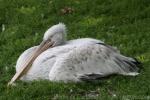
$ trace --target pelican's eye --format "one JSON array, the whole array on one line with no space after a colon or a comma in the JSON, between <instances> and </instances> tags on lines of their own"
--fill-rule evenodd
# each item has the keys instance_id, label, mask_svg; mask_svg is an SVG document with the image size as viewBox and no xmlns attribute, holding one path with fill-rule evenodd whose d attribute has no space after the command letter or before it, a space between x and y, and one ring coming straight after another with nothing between
<instances>
[{"instance_id":1,"label":"pelican's eye","mask_svg":"<svg viewBox=\"0 0 150 100\"><path fill-rule=\"evenodd\" d=\"M49 38L53 38L54 36L54 34L49 37Z\"/></svg>"}]
</instances>

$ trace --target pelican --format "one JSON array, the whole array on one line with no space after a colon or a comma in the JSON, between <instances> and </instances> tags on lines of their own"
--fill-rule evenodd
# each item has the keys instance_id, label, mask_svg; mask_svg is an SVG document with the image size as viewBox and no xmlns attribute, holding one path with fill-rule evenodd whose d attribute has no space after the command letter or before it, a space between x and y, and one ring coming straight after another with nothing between
<instances>
[{"instance_id":1,"label":"pelican","mask_svg":"<svg viewBox=\"0 0 150 100\"><path fill-rule=\"evenodd\" d=\"M41 79L53 81L58 82L77 82L97 80L107 76L109 75L116 74L124 75L135 76L139 74L139 70L138 66L139 62L136 59L122 55L117 49L99 40L90 38L83 38L67 41L66 36L67 36L66 27L62 22L58 24L51 27L46 31L44 35L43 40L39 46L35 46L28 49L23 52L18 59L16 65L16 73L15 75L9 83L10 84L11 84L18 79L25 81L41 80Z\"/></svg>"}]
</instances>

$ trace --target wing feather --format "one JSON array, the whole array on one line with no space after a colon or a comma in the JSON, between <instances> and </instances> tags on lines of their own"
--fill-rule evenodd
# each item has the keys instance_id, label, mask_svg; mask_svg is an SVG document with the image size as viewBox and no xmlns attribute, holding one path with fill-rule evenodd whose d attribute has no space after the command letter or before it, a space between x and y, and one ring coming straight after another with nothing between
<instances>
[{"instance_id":1,"label":"wing feather","mask_svg":"<svg viewBox=\"0 0 150 100\"><path fill-rule=\"evenodd\" d=\"M110 46L103 43L85 43L85 44L77 46L73 49L71 50L67 53L63 55L59 56L59 58L56 62L55 66L53 66L54 70L52 68L50 75L50 77L56 76L55 77L56 80L85 80L90 80L98 79L105 76L113 74L119 74L128 75L129 72L131 76L132 71L133 72L137 72L138 70L138 68L136 64L132 62L136 62L135 60L129 57L126 57L122 55L115 49L114 49ZM54 79L54 78L50 78L52 79Z\"/></svg>"}]
</instances>

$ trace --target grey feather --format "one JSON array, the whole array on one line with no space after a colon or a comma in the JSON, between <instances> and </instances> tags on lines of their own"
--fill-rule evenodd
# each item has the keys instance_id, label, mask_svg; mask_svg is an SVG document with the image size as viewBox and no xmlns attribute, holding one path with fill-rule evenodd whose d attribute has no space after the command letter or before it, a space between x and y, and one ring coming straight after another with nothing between
<instances>
[{"instance_id":1,"label":"grey feather","mask_svg":"<svg viewBox=\"0 0 150 100\"><path fill-rule=\"evenodd\" d=\"M102 78L106 77L106 75L100 74L90 73L92 74L86 74L79 76L79 79L83 81L87 81L98 80Z\"/></svg>"}]
</instances>

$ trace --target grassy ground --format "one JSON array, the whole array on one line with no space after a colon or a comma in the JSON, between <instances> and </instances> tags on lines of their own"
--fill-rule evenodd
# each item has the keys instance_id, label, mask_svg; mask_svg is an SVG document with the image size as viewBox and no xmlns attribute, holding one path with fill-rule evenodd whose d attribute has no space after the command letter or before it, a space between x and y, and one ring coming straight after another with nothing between
<instances>
[{"instance_id":1,"label":"grassy ground","mask_svg":"<svg viewBox=\"0 0 150 100\"><path fill-rule=\"evenodd\" d=\"M0 99L18 100L25 99L51 99L49 98L57 99L64 99L75 98L77 99L94 98L96 97L100 99L122 99L126 100L127 98L132 99L150 99L150 0L0 0ZM125 55L134 57L140 60L143 64L144 69L141 71L140 75L136 77L118 76L113 76L107 79L102 80L98 82L88 83L77 83L79 84L71 83L67 84L61 83L54 83L46 81L42 81L27 83L22 82L18 81L17 87L8 88L5 86L15 73L15 64L18 57L23 51L32 46L39 44L42 39L43 34L46 29L52 25L59 22L63 22L67 25L68 29L68 39L73 39L83 37L90 37L100 39L111 45L118 47L121 51ZM71 13L65 12L65 10L70 7L72 9Z\"/></svg>"}]
</instances>

